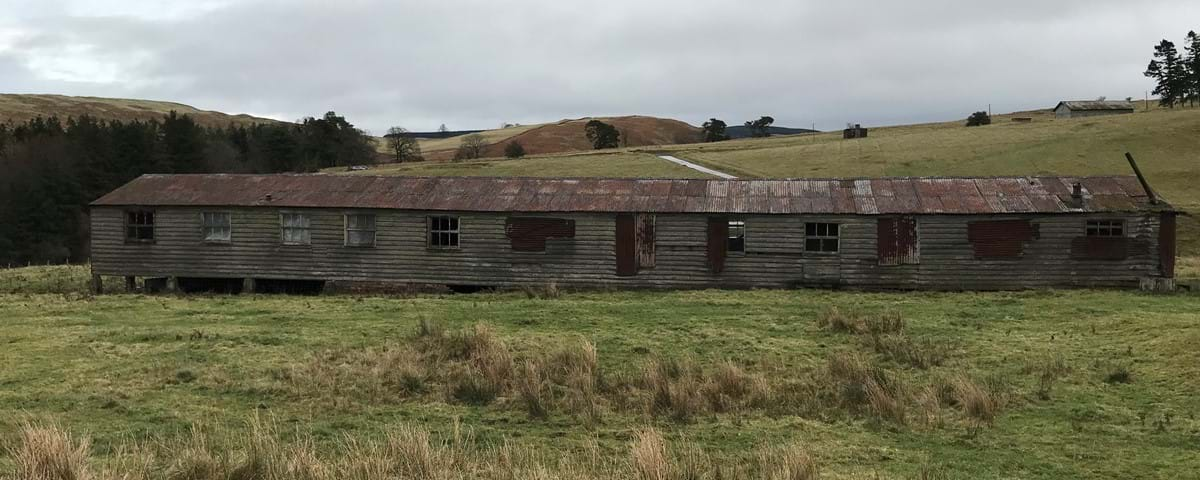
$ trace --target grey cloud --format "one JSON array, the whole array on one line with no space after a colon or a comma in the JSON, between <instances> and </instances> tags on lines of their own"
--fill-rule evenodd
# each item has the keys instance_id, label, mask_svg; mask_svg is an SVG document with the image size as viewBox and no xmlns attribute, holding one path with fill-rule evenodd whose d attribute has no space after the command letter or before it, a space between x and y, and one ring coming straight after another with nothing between
<instances>
[{"instance_id":1,"label":"grey cloud","mask_svg":"<svg viewBox=\"0 0 1200 480\"><path fill-rule=\"evenodd\" d=\"M611 1L598 10L591 4L564 1L444 2L240 2L200 14L165 20L134 17L71 17L57 7L20 26L34 33L20 44L20 59L49 54L72 45L87 45L101 58L122 66L124 75L137 80L119 85L44 82L66 94L107 94L173 100L230 112L276 113L289 120L333 109L377 133L392 125L429 130L444 122L454 127L491 127L503 121L535 122L588 115L643 114L675 117L697 124L714 115L733 123L768 113L784 125L836 128L847 121L877 124L957 118L991 103L996 111L1046 107L1061 98L1140 96L1149 84L1140 74L1158 38L1176 38L1196 27L1185 22L1200 17L1200 4L1166 1L1137 7L1161 13L1147 17L1131 12L1127 1L1012 1L986 7L963 1L886 2L813 2ZM37 90L36 72L27 72L8 88Z\"/></svg>"}]
</instances>

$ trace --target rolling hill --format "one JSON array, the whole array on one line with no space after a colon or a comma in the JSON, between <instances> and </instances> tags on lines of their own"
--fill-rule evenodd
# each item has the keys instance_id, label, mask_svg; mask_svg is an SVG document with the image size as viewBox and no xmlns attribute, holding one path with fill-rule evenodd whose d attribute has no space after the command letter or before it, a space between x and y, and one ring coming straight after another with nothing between
<instances>
[{"instance_id":1,"label":"rolling hill","mask_svg":"<svg viewBox=\"0 0 1200 480\"><path fill-rule=\"evenodd\" d=\"M584 130L585 124L594 118L577 119L566 119L558 122L536 125L525 125L480 132L489 144L484 150L484 157L500 157L509 142L518 141L529 154L550 154L591 150L592 146L585 137ZM696 142L700 140L700 129L678 120L645 116L596 117L621 131L623 144L629 147L654 146ZM452 160L455 151L462 141L462 137L451 137L446 139L421 140L422 151L427 160Z\"/></svg>"},{"instance_id":2,"label":"rolling hill","mask_svg":"<svg viewBox=\"0 0 1200 480\"><path fill-rule=\"evenodd\" d=\"M97 118L127 121L157 119L173 110L181 114L187 114L203 125L216 126L224 126L233 123L270 123L278 120L242 114L229 114L215 111L203 110L181 103L149 100L72 96L45 94L0 94L0 123L18 123L40 116L44 117L54 115L61 117L89 115Z\"/></svg>"}]
</instances>

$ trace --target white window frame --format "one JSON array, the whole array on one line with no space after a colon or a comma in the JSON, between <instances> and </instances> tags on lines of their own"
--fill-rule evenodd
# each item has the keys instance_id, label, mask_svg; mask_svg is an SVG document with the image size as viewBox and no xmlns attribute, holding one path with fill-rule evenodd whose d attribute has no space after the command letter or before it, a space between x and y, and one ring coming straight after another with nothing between
<instances>
[{"instance_id":1,"label":"white window frame","mask_svg":"<svg viewBox=\"0 0 1200 480\"><path fill-rule=\"evenodd\" d=\"M200 213L201 227L201 238L204 243L232 243L232 213L223 211L205 211ZM210 232L215 232L218 228L225 230L225 234L224 238L211 238ZM224 216L225 221L224 225L220 225L215 222L210 221L210 216Z\"/></svg>"},{"instance_id":2,"label":"white window frame","mask_svg":"<svg viewBox=\"0 0 1200 480\"><path fill-rule=\"evenodd\" d=\"M377 215L373 213L363 212L357 213L347 213L343 215L344 225L344 246L354 248L372 248L376 246L378 229L377 225L378 219ZM351 227L350 217L363 217L370 218L370 227L366 228L361 226ZM370 233L370 243L351 243L352 233L366 233Z\"/></svg>"},{"instance_id":3,"label":"white window frame","mask_svg":"<svg viewBox=\"0 0 1200 480\"><path fill-rule=\"evenodd\" d=\"M840 233L841 223L825 221L811 221L805 223L804 248L805 253L825 255L835 255L840 254ZM820 240L820 244L823 246L825 241L833 240L835 246L834 250L826 250L823 248L815 250L809 249L809 240ZM819 232L817 235L809 235L809 225L816 225L815 229ZM833 235L829 235L828 228L831 224L836 230ZM819 234L822 225L826 226L827 232L823 235Z\"/></svg>"},{"instance_id":4,"label":"white window frame","mask_svg":"<svg viewBox=\"0 0 1200 480\"><path fill-rule=\"evenodd\" d=\"M461 248L461 218L454 215L429 215L426 222L427 230L426 240L427 240L427 248L439 250L455 250ZM434 234L446 234L448 239L453 239L453 245L445 245L435 244L434 239ZM435 228L435 219L441 219L443 218L452 220L454 228L449 228L443 229Z\"/></svg>"},{"instance_id":5,"label":"white window frame","mask_svg":"<svg viewBox=\"0 0 1200 480\"><path fill-rule=\"evenodd\" d=\"M747 249L747 236L746 223L744 219L729 219L727 222L727 229L726 252L730 254L745 254ZM740 229L742 245L740 250L732 250L730 247L734 238L738 238L732 234L735 228Z\"/></svg>"},{"instance_id":6,"label":"white window frame","mask_svg":"<svg viewBox=\"0 0 1200 480\"><path fill-rule=\"evenodd\" d=\"M280 212L279 218L280 232L280 242L284 245L311 245L311 214L300 212ZM303 239L300 241L288 241L287 230L299 230L303 232ZM286 218L290 216L296 216L303 220L303 226L287 226Z\"/></svg>"}]
</instances>

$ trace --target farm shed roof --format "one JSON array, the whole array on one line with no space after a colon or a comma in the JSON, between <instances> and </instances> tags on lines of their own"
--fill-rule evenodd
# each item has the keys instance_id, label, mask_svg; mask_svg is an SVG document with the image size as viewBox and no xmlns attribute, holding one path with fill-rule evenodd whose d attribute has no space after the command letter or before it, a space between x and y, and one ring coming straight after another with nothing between
<instances>
[{"instance_id":1,"label":"farm shed roof","mask_svg":"<svg viewBox=\"0 0 1200 480\"><path fill-rule=\"evenodd\" d=\"M1134 105L1128 101L1062 101L1055 107L1055 111L1060 106L1066 105L1071 111L1093 111L1116 110L1134 110Z\"/></svg>"},{"instance_id":2,"label":"farm shed roof","mask_svg":"<svg viewBox=\"0 0 1200 480\"><path fill-rule=\"evenodd\" d=\"M95 206L307 207L499 212L611 212L802 214L971 214L1107 212L1171 209L1166 203L1151 205L1135 176L934 178L928 177L839 179L781 179L763 180L544 178L352 176L310 174L243 175L239 174L189 174L185 175L144 175L91 203ZM1081 182L1085 200L1082 208L1072 208L1072 184Z\"/></svg>"}]
</instances>

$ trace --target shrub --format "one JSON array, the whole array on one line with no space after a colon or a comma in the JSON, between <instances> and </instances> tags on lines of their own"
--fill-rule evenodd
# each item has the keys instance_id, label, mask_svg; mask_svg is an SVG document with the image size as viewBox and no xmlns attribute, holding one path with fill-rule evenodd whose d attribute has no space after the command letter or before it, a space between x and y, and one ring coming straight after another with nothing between
<instances>
[{"instance_id":1,"label":"shrub","mask_svg":"<svg viewBox=\"0 0 1200 480\"><path fill-rule=\"evenodd\" d=\"M989 125L991 122L990 115L985 111L977 111L970 115L967 120L966 127Z\"/></svg>"},{"instance_id":2,"label":"shrub","mask_svg":"<svg viewBox=\"0 0 1200 480\"><path fill-rule=\"evenodd\" d=\"M526 152L522 144L516 140L511 140L505 147L504 151L505 157L511 159L520 158L526 155Z\"/></svg>"}]
</instances>

